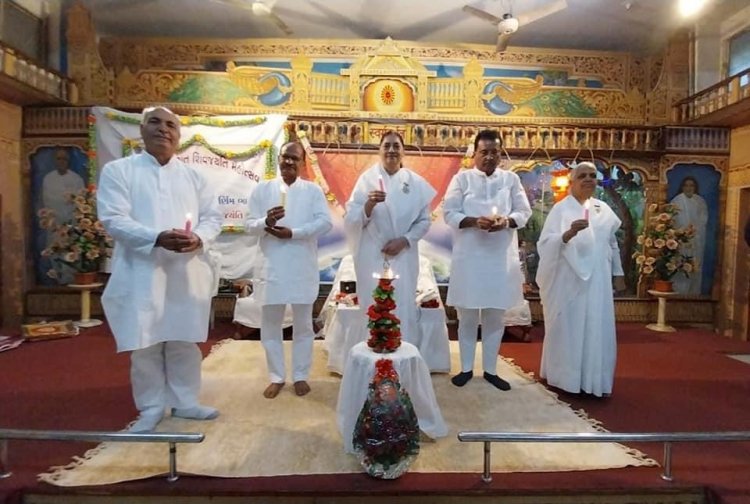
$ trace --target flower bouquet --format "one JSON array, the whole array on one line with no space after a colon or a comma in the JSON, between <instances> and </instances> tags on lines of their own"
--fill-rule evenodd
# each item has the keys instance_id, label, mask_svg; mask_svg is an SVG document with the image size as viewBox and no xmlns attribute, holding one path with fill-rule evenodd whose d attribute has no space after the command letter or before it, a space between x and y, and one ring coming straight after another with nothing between
<instances>
[{"instance_id":1,"label":"flower bouquet","mask_svg":"<svg viewBox=\"0 0 750 504\"><path fill-rule=\"evenodd\" d=\"M58 224L54 211L46 208L40 209L38 213L40 227L51 232L51 241L41 254L44 257L49 257L52 261L66 265L79 273L95 273L99 271L101 262L111 255L113 244L112 240L97 217L96 208L96 189L94 185L90 185L69 197L74 209L72 220ZM46 274L52 278L59 278L59 271L53 267Z\"/></svg>"},{"instance_id":2,"label":"flower bouquet","mask_svg":"<svg viewBox=\"0 0 750 504\"><path fill-rule=\"evenodd\" d=\"M394 479L403 475L419 453L419 429L418 420L408 393L401 387L398 375L390 359L381 359L376 362L376 372L369 386L367 398L355 425L353 436L353 447L362 465L370 476L385 479Z\"/></svg>"},{"instance_id":3,"label":"flower bouquet","mask_svg":"<svg viewBox=\"0 0 750 504\"><path fill-rule=\"evenodd\" d=\"M641 246L641 250L633 254L640 271L641 276L652 279L656 290L664 290L671 291L671 280L676 274L680 273L687 276L695 270L696 266L694 259L690 256L682 252L684 246L690 243L695 235L695 231L692 226L679 229L675 228L675 215L679 212L678 208L671 204L654 204L649 205L648 211L649 215L643 233L637 238L637 243Z\"/></svg>"}]
</instances>

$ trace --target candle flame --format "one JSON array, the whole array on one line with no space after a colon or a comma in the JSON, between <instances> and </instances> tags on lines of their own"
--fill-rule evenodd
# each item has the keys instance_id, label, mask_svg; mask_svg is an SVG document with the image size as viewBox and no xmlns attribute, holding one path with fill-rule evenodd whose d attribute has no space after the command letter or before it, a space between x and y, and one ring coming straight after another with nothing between
<instances>
[{"instance_id":1,"label":"candle flame","mask_svg":"<svg viewBox=\"0 0 750 504\"><path fill-rule=\"evenodd\" d=\"M185 215L186 220L192 220L192 214L190 212L186 213L186 217Z\"/></svg>"},{"instance_id":2,"label":"candle flame","mask_svg":"<svg viewBox=\"0 0 750 504\"><path fill-rule=\"evenodd\" d=\"M492 215L495 216L497 215L497 206L493 206L492 209Z\"/></svg>"}]
</instances>

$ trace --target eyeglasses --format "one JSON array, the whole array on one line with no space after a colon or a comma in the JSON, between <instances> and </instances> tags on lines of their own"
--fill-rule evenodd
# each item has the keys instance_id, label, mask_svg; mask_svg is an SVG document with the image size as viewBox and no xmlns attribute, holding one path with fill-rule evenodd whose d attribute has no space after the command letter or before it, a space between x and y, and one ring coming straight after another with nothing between
<instances>
[{"instance_id":1,"label":"eyeglasses","mask_svg":"<svg viewBox=\"0 0 750 504\"><path fill-rule=\"evenodd\" d=\"M595 173L583 173L578 175L577 174L576 178L581 180L586 178L595 179L597 178L597 174Z\"/></svg>"}]
</instances>

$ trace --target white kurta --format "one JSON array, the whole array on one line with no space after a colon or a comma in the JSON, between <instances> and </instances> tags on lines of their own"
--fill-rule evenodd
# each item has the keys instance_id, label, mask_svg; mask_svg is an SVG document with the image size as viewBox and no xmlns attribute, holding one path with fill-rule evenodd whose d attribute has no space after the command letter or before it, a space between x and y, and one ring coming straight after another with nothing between
<instances>
[{"instance_id":1,"label":"white kurta","mask_svg":"<svg viewBox=\"0 0 750 504\"><path fill-rule=\"evenodd\" d=\"M462 308L485 308L508 309L523 303L522 285L524 281L520 265L516 230L508 228L491 233L474 227L461 229L459 225L465 217L492 216L492 207L497 207L497 215L513 218L519 228L523 227L531 215L529 203L519 177L513 172L496 169L489 177L479 169L475 168L454 175L446 193L443 206L445 222L454 230L450 278L446 304Z\"/></svg>"},{"instance_id":2,"label":"white kurta","mask_svg":"<svg viewBox=\"0 0 750 504\"><path fill-rule=\"evenodd\" d=\"M221 229L222 216L213 192L204 179L196 170L174 157L163 167L150 155L144 152L110 162L103 168L97 194L98 216L115 242L112 264L112 274L102 297L102 303L119 351L140 349L165 341L203 342L207 337L210 306L217 284L215 260L210 256L210 247ZM187 213L192 214L193 232L202 239L203 247L190 253L178 253L154 246L159 233L174 228L184 228Z\"/></svg>"},{"instance_id":3,"label":"white kurta","mask_svg":"<svg viewBox=\"0 0 750 504\"><path fill-rule=\"evenodd\" d=\"M554 206L547 218L537 245L540 259L536 280L540 287L540 296L543 304L545 331L540 375L551 385L573 393L582 391L599 396L612 392L616 357L616 340L612 277L623 275L619 250L615 233L621 225L620 219L604 202L592 198L589 213L589 227L579 233L566 244L562 240L563 233L567 231L573 221L584 217L584 208L573 196L568 196Z\"/></svg>"},{"instance_id":4,"label":"white kurta","mask_svg":"<svg viewBox=\"0 0 750 504\"><path fill-rule=\"evenodd\" d=\"M248 218L246 222L247 232L260 237L253 272L253 283L254 295L260 306L274 304L312 304L317 298L319 290L318 237L329 231L332 225L329 209L323 192L316 184L298 178L288 189L285 208L285 217L277 222L278 226L291 228L292 239L280 239L265 232L267 211L281 204L281 185L285 184L281 178L263 182L256 187L250 197Z\"/></svg>"},{"instance_id":5,"label":"white kurta","mask_svg":"<svg viewBox=\"0 0 750 504\"><path fill-rule=\"evenodd\" d=\"M399 277L393 281L397 306L395 313L400 320L403 340L418 344L419 333L416 326L417 310L415 299L419 269L418 241L428 232L431 223L430 214L430 204L437 191L423 178L405 167L390 176L380 164L376 164L361 174L356 183L346 207L345 223L347 238L353 256L357 282L357 291L361 306L367 306L377 282L372 273L380 274L383 270L384 256L381 250L389 240L404 236L410 244L397 255L388 258L392 270ZM365 215L364 207L370 192L379 189L379 177L382 177L386 194L386 201L376 204L369 218Z\"/></svg>"},{"instance_id":6,"label":"white kurta","mask_svg":"<svg viewBox=\"0 0 750 504\"><path fill-rule=\"evenodd\" d=\"M699 195L695 194L691 197L686 196L683 192L671 199L671 204L676 206L679 210L675 217L675 226L680 229L692 225L695 230L695 234L691 243L681 247L680 251L694 259L697 266L696 270L687 277L682 274L678 274L673 277L674 288L676 292L683 294L694 296L700 295L702 290L702 270L704 266L704 257L706 238L706 228L708 220L708 211L706 201Z\"/></svg>"}]
</instances>

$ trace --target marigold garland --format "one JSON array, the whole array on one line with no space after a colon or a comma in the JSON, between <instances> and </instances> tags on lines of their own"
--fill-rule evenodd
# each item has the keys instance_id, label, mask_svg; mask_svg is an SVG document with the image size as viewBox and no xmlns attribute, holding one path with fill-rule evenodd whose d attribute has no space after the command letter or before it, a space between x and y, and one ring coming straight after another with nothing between
<instances>
[{"instance_id":1,"label":"marigold garland","mask_svg":"<svg viewBox=\"0 0 750 504\"><path fill-rule=\"evenodd\" d=\"M323 191L328 202L332 203L336 201L335 195L331 192L330 188L325 179L320 168L317 156L314 151L305 132L300 130L297 134L300 142L305 150L307 158L308 158L315 177L314 182L318 184Z\"/></svg>"}]
</instances>

